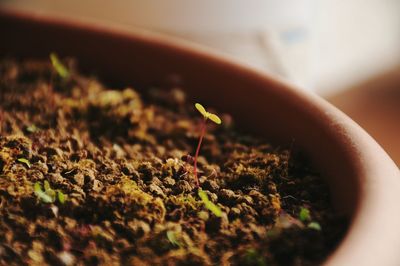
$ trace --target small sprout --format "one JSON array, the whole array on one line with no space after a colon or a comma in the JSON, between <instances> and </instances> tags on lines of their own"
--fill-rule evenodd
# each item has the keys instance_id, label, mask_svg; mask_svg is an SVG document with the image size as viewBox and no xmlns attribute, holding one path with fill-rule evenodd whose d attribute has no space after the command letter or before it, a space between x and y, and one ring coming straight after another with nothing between
<instances>
[{"instance_id":1,"label":"small sprout","mask_svg":"<svg viewBox=\"0 0 400 266\"><path fill-rule=\"evenodd\" d=\"M173 246L178 247L182 247L182 244L178 240L176 236L176 233L173 231L168 230L166 233L167 238Z\"/></svg>"},{"instance_id":2,"label":"small sprout","mask_svg":"<svg viewBox=\"0 0 400 266\"><path fill-rule=\"evenodd\" d=\"M299 214L299 218L301 220L299 221L306 222L311 220L310 212L307 208L301 207Z\"/></svg>"},{"instance_id":3,"label":"small sprout","mask_svg":"<svg viewBox=\"0 0 400 266\"><path fill-rule=\"evenodd\" d=\"M62 204L64 204L66 200L66 195L62 192L59 190L57 190L57 195L58 201Z\"/></svg>"},{"instance_id":4,"label":"small sprout","mask_svg":"<svg viewBox=\"0 0 400 266\"><path fill-rule=\"evenodd\" d=\"M204 107L201 104L197 103L196 102L195 106L198 111L203 115L205 119L209 119L213 121L213 122L217 124L221 124L222 121L221 120L218 116L212 113L206 111Z\"/></svg>"},{"instance_id":5,"label":"small sprout","mask_svg":"<svg viewBox=\"0 0 400 266\"><path fill-rule=\"evenodd\" d=\"M299 214L299 218L301 222L305 223L309 222L307 226L307 228L313 229L319 231L321 230L321 227L319 223L314 221L312 221L311 217L310 212L307 208L301 207Z\"/></svg>"},{"instance_id":6,"label":"small sprout","mask_svg":"<svg viewBox=\"0 0 400 266\"><path fill-rule=\"evenodd\" d=\"M209 119L215 123L217 124L221 124L222 122L220 118L216 115L206 111L204 107L200 104L196 102L195 107L204 117L202 124L201 132L200 136L195 155L194 160L194 173L196 182L196 186L199 187L199 180L197 174L197 161L202 141L205 133L206 127L206 121Z\"/></svg>"},{"instance_id":7,"label":"small sprout","mask_svg":"<svg viewBox=\"0 0 400 266\"><path fill-rule=\"evenodd\" d=\"M59 190L53 190L50 186L49 182L46 179L43 184L44 192L39 182L34 183L34 192L35 194L42 202L47 203L54 203L58 198L58 201L62 204L64 203L66 199L66 195L65 195Z\"/></svg>"},{"instance_id":8,"label":"small sprout","mask_svg":"<svg viewBox=\"0 0 400 266\"><path fill-rule=\"evenodd\" d=\"M44 187L45 191L47 191L51 190L49 182L46 180L44 182Z\"/></svg>"},{"instance_id":9,"label":"small sprout","mask_svg":"<svg viewBox=\"0 0 400 266\"><path fill-rule=\"evenodd\" d=\"M17 161L24 164L29 168L31 167L31 165L28 159L24 158L18 158Z\"/></svg>"},{"instance_id":10,"label":"small sprout","mask_svg":"<svg viewBox=\"0 0 400 266\"><path fill-rule=\"evenodd\" d=\"M220 217L222 216L222 212L220 208L212 202L209 199L206 193L206 192L201 189L199 189L198 194L199 196L203 202L206 208L208 209L218 217Z\"/></svg>"},{"instance_id":11,"label":"small sprout","mask_svg":"<svg viewBox=\"0 0 400 266\"><path fill-rule=\"evenodd\" d=\"M34 185L34 192L37 197L42 201L45 203L52 203L55 201L50 196L43 191L39 182L36 182Z\"/></svg>"},{"instance_id":12,"label":"small sprout","mask_svg":"<svg viewBox=\"0 0 400 266\"><path fill-rule=\"evenodd\" d=\"M27 131L31 133L34 133L40 130L38 129L40 128L36 127L37 126L33 124L29 126L26 128L26 132Z\"/></svg>"},{"instance_id":13,"label":"small sprout","mask_svg":"<svg viewBox=\"0 0 400 266\"><path fill-rule=\"evenodd\" d=\"M50 59L53 66L56 71L59 75L61 77L64 79L68 78L70 74L68 69L63 65L61 61L55 53L51 53L50 55Z\"/></svg>"},{"instance_id":14,"label":"small sprout","mask_svg":"<svg viewBox=\"0 0 400 266\"><path fill-rule=\"evenodd\" d=\"M55 202L56 198L56 191L53 190L50 186L49 182L46 179L44 182L44 189L46 194L52 198L52 202Z\"/></svg>"},{"instance_id":15,"label":"small sprout","mask_svg":"<svg viewBox=\"0 0 400 266\"><path fill-rule=\"evenodd\" d=\"M313 222L309 223L307 227L311 229L318 230L316 231L320 231L322 230L320 224L317 222Z\"/></svg>"}]
</instances>

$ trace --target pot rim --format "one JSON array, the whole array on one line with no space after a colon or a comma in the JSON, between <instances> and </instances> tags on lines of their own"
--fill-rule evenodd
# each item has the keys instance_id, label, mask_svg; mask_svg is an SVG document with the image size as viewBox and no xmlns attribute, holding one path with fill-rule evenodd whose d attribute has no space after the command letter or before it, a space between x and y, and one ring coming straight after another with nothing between
<instances>
[{"instance_id":1,"label":"pot rim","mask_svg":"<svg viewBox=\"0 0 400 266\"><path fill-rule=\"evenodd\" d=\"M328 265L400 265L400 256L397 251L400 244L400 192L400 173L398 168L392 160L386 153L362 128L335 107L313 93L298 89L286 81L272 75L250 67L227 56L219 54L202 46L160 34L138 29L125 29L119 25L105 25L101 23L92 23L87 20L74 20L57 18L40 14L29 14L10 9L6 10L0 10L0 22L14 22L34 23L42 25L57 25L70 29L78 29L92 32L103 33L111 38L121 38L155 46L182 54L186 56L222 66L240 74L245 78L258 80L262 83L273 85L268 88L278 95L282 95L292 101L305 106L310 117L314 119L329 132L330 139L340 146L340 149L351 168L348 175L355 180L358 189L356 204L351 212L352 220L348 232L337 248L327 259L323 264ZM3 30L0 23L0 33Z\"/></svg>"}]
</instances>

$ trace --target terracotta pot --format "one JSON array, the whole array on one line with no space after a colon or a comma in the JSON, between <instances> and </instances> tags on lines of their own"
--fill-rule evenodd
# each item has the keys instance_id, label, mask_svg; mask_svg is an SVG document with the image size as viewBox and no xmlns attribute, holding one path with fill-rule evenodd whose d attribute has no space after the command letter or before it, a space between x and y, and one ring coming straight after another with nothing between
<instances>
[{"instance_id":1,"label":"terracotta pot","mask_svg":"<svg viewBox=\"0 0 400 266\"><path fill-rule=\"evenodd\" d=\"M56 51L62 56L69 55L77 57L83 70L94 70L108 81L138 87L164 82L167 77L178 73L182 78L183 87L192 98L232 114L242 127L257 134L262 135L278 143L287 143L294 139L297 147L307 153L321 172L325 175L330 186L333 202L338 211L347 214L351 221L351 225L343 241L324 264L329 265L400 265L400 172L394 163L376 142L352 120L322 99L314 95L300 90L270 75L250 69L205 49L179 41L141 31L130 31L109 26L73 21L64 21L54 18L22 14L2 10L0 14L0 54L22 57L48 57L49 52Z\"/></svg>"}]
</instances>

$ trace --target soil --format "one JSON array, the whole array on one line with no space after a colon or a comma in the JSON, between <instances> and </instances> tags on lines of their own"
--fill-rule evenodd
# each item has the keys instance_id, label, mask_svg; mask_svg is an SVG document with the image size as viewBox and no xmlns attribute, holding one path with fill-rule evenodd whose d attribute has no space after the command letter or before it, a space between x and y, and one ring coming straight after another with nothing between
<instances>
[{"instance_id":1,"label":"soil","mask_svg":"<svg viewBox=\"0 0 400 266\"><path fill-rule=\"evenodd\" d=\"M61 78L48 61L3 59L0 65L0 265L6 265L287 265L318 265L332 252L345 233L347 221L335 213L330 204L328 186L302 155L292 153L290 148L272 146L264 139L248 135L236 129L233 117L210 110L222 117L222 126L209 122L198 161L200 187L223 214L218 216L206 206L199 196L193 172L193 157L199 137L202 118L182 90L175 86L143 89L141 95L134 88L113 89L102 84L95 78L79 74L72 59L65 60L71 72L68 78Z\"/></svg>"}]
</instances>

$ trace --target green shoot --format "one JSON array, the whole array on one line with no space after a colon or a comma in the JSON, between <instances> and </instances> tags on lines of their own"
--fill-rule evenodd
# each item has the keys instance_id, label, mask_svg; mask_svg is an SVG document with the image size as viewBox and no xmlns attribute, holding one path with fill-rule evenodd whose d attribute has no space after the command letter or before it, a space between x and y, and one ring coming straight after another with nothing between
<instances>
[{"instance_id":1,"label":"green shoot","mask_svg":"<svg viewBox=\"0 0 400 266\"><path fill-rule=\"evenodd\" d=\"M313 222L309 223L307 227L311 229L318 230L316 231L320 231L322 230L320 224L317 222Z\"/></svg>"},{"instance_id":2,"label":"green shoot","mask_svg":"<svg viewBox=\"0 0 400 266\"><path fill-rule=\"evenodd\" d=\"M50 59L52 64L54 68L61 78L65 79L69 77L70 74L68 68L63 65L61 61L55 53L51 53L50 55Z\"/></svg>"},{"instance_id":3,"label":"green shoot","mask_svg":"<svg viewBox=\"0 0 400 266\"><path fill-rule=\"evenodd\" d=\"M31 168L31 165L28 159L24 158L18 158L17 161L24 164L29 168Z\"/></svg>"},{"instance_id":4,"label":"green shoot","mask_svg":"<svg viewBox=\"0 0 400 266\"><path fill-rule=\"evenodd\" d=\"M197 103L196 102L195 107L204 117L202 124L201 132L200 136L195 155L194 160L194 173L196 182L196 186L199 187L199 179L197 173L197 162L200 149L203 138L205 133L206 127L206 121L209 119L215 123L217 124L221 124L222 122L220 118L216 115L212 113L206 111L206 110L201 104Z\"/></svg>"},{"instance_id":5,"label":"green shoot","mask_svg":"<svg viewBox=\"0 0 400 266\"><path fill-rule=\"evenodd\" d=\"M299 214L299 218L301 220L299 221L306 222L311 220L310 212L307 208L301 207Z\"/></svg>"},{"instance_id":6,"label":"green shoot","mask_svg":"<svg viewBox=\"0 0 400 266\"><path fill-rule=\"evenodd\" d=\"M196 102L195 106L197 110L201 113L206 120L209 119L213 121L213 122L217 124L221 124L222 122L220 118L216 115L212 113L206 111L204 107L201 104L197 103Z\"/></svg>"},{"instance_id":7,"label":"green shoot","mask_svg":"<svg viewBox=\"0 0 400 266\"><path fill-rule=\"evenodd\" d=\"M36 182L34 185L34 192L35 194L42 202L47 203L52 203L54 202L53 198L43 191L39 182Z\"/></svg>"},{"instance_id":8,"label":"green shoot","mask_svg":"<svg viewBox=\"0 0 400 266\"><path fill-rule=\"evenodd\" d=\"M57 194L58 200L61 204L64 204L66 200L66 195L62 192L59 190L57 190Z\"/></svg>"},{"instance_id":9,"label":"green shoot","mask_svg":"<svg viewBox=\"0 0 400 266\"><path fill-rule=\"evenodd\" d=\"M212 202L209 199L207 195L203 190L199 189L198 194L201 199L203 202L206 208L208 209L218 217L220 217L222 216L222 212L220 208Z\"/></svg>"},{"instance_id":10,"label":"green shoot","mask_svg":"<svg viewBox=\"0 0 400 266\"><path fill-rule=\"evenodd\" d=\"M49 183L46 179L44 182L44 187L45 191L47 191L51 190L51 188Z\"/></svg>"},{"instance_id":11,"label":"green shoot","mask_svg":"<svg viewBox=\"0 0 400 266\"><path fill-rule=\"evenodd\" d=\"M311 229L313 229L319 231L321 230L321 227L319 223L314 221L312 221L310 212L307 208L301 207L299 214L299 218L301 222L306 223L308 223L307 227Z\"/></svg>"},{"instance_id":12,"label":"green shoot","mask_svg":"<svg viewBox=\"0 0 400 266\"><path fill-rule=\"evenodd\" d=\"M54 203L58 198L58 200L61 204L65 203L66 199L66 195L64 194L59 190L53 190L50 186L49 182L46 179L43 184L44 192L39 182L34 183L34 192L35 194L42 202L47 203Z\"/></svg>"},{"instance_id":13,"label":"green shoot","mask_svg":"<svg viewBox=\"0 0 400 266\"><path fill-rule=\"evenodd\" d=\"M166 233L167 238L173 246L179 247L183 246L182 245L178 239L177 240L176 234L175 232L168 230Z\"/></svg>"}]
</instances>

